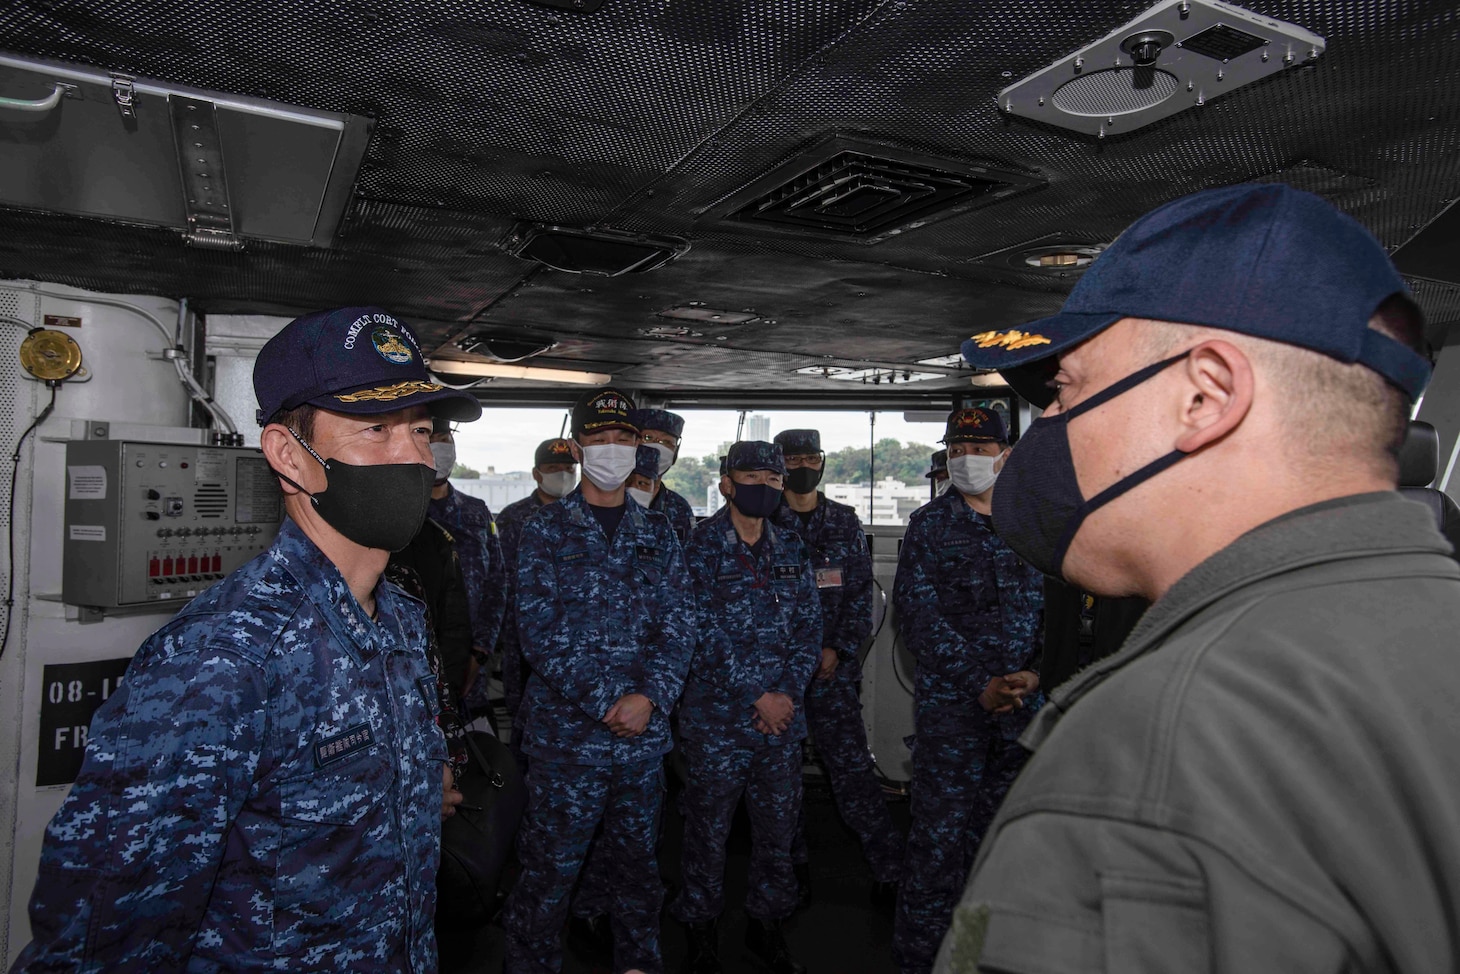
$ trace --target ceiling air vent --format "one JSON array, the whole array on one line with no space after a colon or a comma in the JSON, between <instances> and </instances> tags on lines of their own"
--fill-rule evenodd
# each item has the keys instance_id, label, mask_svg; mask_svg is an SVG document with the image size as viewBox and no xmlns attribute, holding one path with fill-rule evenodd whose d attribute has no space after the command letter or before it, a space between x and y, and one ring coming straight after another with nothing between
<instances>
[{"instance_id":1,"label":"ceiling air vent","mask_svg":"<svg viewBox=\"0 0 1460 974\"><path fill-rule=\"evenodd\" d=\"M785 164L734 194L714 210L721 218L815 234L828 234L874 244L919 226L1044 185L1043 179L1016 171L925 156L881 146L834 139Z\"/></svg>"},{"instance_id":2,"label":"ceiling air vent","mask_svg":"<svg viewBox=\"0 0 1460 974\"><path fill-rule=\"evenodd\" d=\"M643 272L657 268L687 252L690 246L683 238L664 236L660 237L609 228L592 227L583 229L545 225L523 225L516 228L505 249L521 259L537 261L556 270L610 277L632 272Z\"/></svg>"},{"instance_id":3,"label":"ceiling air vent","mask_svg":"<svg viewBox=\"0 0 1460 974\"><path fill-rule=\"evenodd\" d=\"M1314 60L1325 51L1325 39L1298 26L1259 15L1219 0L1166 0L1093 43L1001 91L996 100L1004 113L1102 137L1130 132L1294 66Z\"/></svg>"}]
</instances>

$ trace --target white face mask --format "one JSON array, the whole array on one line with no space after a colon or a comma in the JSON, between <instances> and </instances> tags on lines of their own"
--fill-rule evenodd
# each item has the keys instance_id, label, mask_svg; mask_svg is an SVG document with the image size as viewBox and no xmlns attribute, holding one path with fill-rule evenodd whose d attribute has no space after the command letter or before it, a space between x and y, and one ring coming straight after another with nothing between
<instances>
[{"instance_id":1,"label":"white face mask","mask_svg":"<svg viewBox=\"0 0 1460 974\"><path fill-rule=\"evenodd\" d=\"M540 474L541 478L540 487L543 493L555 498L561 498L571 491L577 483L576 473L572 471L560 471Z\"/></svg>"},{"instance_id":2,"label":"white face mask","mask_svg":"<svg viewBox=\"0 0 1460 974\"><path fill-rule=\"evenodd\" d=\"M948 490L951 485L951 479L945 478L936 482L934 490L935 490L935 497L940 497Z\"/></svg>"},{"instance_id":3,"label":"white face mask","mask_svg":"<svg viewBox=\"0 0 1460 974\"><path fill-rule=\"evenodd\" d=\"M645 445L653 447L659 453L658 464L658 475L661 477L672 467L676 459L674 449L668 446L657 443L646 443Z\"/></svg>"},{"instance_id":4,"label":"white face mask","mask_svg":"<svg viewBox=\"0 0 1460 974\"><path fill-rule=\"evenodd\" d=\"M995 466L999 458L970 454L949 458L948 467L951 482L963 495L978 495L992 489L997 478Z\"/></svg>"},{"instance_id":5,"label":"white face mask","mask_svg":"<svg viewBox=\"0 0 1460 974\"><path fill-rule=\"evenodd\" d=\"M456 448L453 442L438 442L429 444L434 461L435 472L434 483L440 484L446 481L450 476L456 462Z\"/></svg>"},{"instance_id":6,"label":"white face mask","mask_svg":"<svg viewBox=\"0 0 1460 974\"><path fill-rule=\"evenodd\" d=\"M652 492L637 488L629 487L626 493L633 498L641 507L648 509L652 502L654 496Z\"/></svg>"},{"instance_id":7,"label":"white face mask","mask_svg":"<svg viewBox=\"0 0 1460 974\"><path fill-rule=\"evenodd\" d=\"M629 444L600 444L581 447L583 454L582 465L583 475L602 491L613 491L623 485L636 466L637 446Z\"/></svg>"}]
</instances>

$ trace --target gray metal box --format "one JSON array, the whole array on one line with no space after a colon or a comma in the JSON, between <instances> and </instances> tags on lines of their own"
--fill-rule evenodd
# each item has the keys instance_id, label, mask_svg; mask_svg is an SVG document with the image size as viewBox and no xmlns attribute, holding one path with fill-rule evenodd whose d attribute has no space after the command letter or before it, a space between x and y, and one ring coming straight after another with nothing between
<instances>
[{"instance_id":1,"label":"gray metal box","mask_svg":"<svg viewBox=\"0 0 1460 974\"><path fill-rule=\"evenodd\" d=\"M68 441L63 562L63 602L101 609L154 604L160 609L175 608L269 547L283 519L282 496L262 454L257 449L113 440Z\"/></svg>"}]
</instances>

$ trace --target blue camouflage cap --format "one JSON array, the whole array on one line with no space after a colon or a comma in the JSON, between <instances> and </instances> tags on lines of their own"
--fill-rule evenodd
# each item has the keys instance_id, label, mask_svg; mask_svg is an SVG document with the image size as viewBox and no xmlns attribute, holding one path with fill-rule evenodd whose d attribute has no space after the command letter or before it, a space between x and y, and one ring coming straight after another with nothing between
<instances>
[{"instance_id":1,"label":"blue camouflage cap","mask_svg":"<svg viewBox=\"0 0 1460 974\"><path fill-rule=\"evenodd\" d=\"M785 475L784 455L779 445L762 441L738 441L731 446L725 462L726 471L740 470L745 471L766 470Z\"/></svg>"},{"instance_id":2,"label":"blue camouflage cap","mask_svg":"<svg viewBox=\"0 0 1460 974\"><path fill-rule=\"evenodd\" d=\"M973 407L953 410L947 417L946 430L942 442L949 444L964 442L1007 442L1007 432L1002 419L996 411L980 407Z\"/></svg>"},{"instance_id":3,"label":"blue camouflage cap","mask_svg":"<svg viewBox=\"0 0 1460 974\"><path fill-rule=\"evenodd\" d=\"M940 450L932 454L931 459L931 465L929 471L925 474L925 478L931 478L935 477L940 473L946 473L948 462L948 450Z\"/></svg>"},{"instance_id":4,"label":"blue camouflage cap","mask_svg":"<svg viewBox=\"0 0 1460 974\"><path fill-rule=\"evenodd\" d=\"M637 449L634 473L652 480L659 480L658 470L659 452L652 445L640 445Z\"/></svg>"},{"instance_id":5,"label":"blue camouflage cap","mask_svg":"<svg viewBox=\"0 0 1460 974\"><path fill-rule=\"evenodd\" d=\"M641 408L630 411L629 421L641 431L654 430L665 432L677 439L681 437L685 419L678 414L662 409Z\"/></svg>"},{"instance_id":6,"label":"blue camouflage cap","mask_svg":"<svg viewBox=\"0 0 1460 974\"><path fill-rule=\"evenodd\" d=\"M264 345L253 366L253 382L259 407L255 419L263 427L280 412L307 404L338 413L372 415L425 405L433 415L450 420L473 421L482 414L481 404L472 394L433 382L413 330L404 323L379 307L350 307L310 313L294 319Z\"/></svg>"},{"instance_id":7,"label":"blue camouflage cap","mask_svg":"<svg viewBox=\"0 0 1460 974\"><path fill-rule=\"evenodd\" d=\"M774 442L781 447L784 455L807 455L821 453L821 448L819 431L812 429L794 429L781 431L774 438Z\"/></svg>"},{"instance_id":8,"label":"blue camouflage cap","mask_svg":"<svg viewBox=\"0 0 1460 974\"><path fill-rule=\"evenodd\" d=\"M1043 387L1048 369L1036 367L1126 317L1213 327L1307 348L1346 363L1362 363L1415 399L1428 383L1432 369L1428 359L1367 325L1375 310L1388 299L1400 295L1417 324L1423 316L1382 246L1361 224L1316 196L1281 184L1244 184L1199 192L1167 203L1136 221L1096 259L1072 290L1060 313L1011 330L979 332L962 344L962 355L974 367L999 370L1016 390L1037 405L1048 405L1054 393Z\"/></svg>"}]
</instances>

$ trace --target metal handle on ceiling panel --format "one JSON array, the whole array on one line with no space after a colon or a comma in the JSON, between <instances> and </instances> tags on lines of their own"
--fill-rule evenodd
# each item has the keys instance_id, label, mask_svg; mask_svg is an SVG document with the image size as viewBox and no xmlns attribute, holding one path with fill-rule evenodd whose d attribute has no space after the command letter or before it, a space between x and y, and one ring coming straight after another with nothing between
<instances>
[{"instance_id":1,"label":"metal handle on ceiling panel","mask_svg":"<svg viewBox=\"0 0 1460 974\"><path fill-rule=\"evenodd\" d=\"M24 99L4 97L0 97L0 108L31 112L48 112L57 107L64 96L74 90L73 86L61 83L54 83L52 91L48 96L38 99Z\"/></svg>"}]
</instances>

